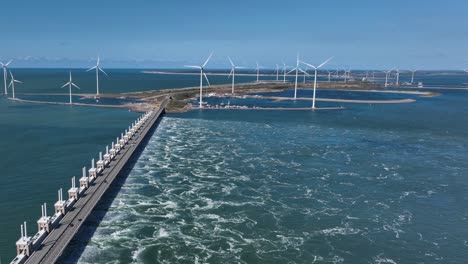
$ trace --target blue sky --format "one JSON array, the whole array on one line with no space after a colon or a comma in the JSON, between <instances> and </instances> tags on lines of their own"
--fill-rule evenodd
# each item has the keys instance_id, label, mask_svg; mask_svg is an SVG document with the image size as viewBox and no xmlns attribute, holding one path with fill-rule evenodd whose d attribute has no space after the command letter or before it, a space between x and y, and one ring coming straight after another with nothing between
<instances>
[{"instance_id":1,"label":"blue sky","mask_svg":"<svg viewBox=\"0 0 468 264\"><path fill-rule=\"evenodd\" d=\"M0 60L15 58L15 67L87 67L98 54L102 57L102 67L181 67L185 64L200 64L212 50L214 55L209 67L215 68L228 67L227 55L241 66L253 67L257 59L261 65L272 68L283 60L290 65L294 64L297 51L305 61L317 64L331 56L336 57L329 67L385 69L393 67L427 69L459 69L468 68L468 1L456 0L445 1L419 0L367 1L363 0L349 1L302 0L296 1L250 0L224 1L220 0L188 1L175 0L169 1L87 1L66 1L60 0L35 1L14 0L1 3L1 15L3 36L0 42Z\"/></svg>"}]
</instances>

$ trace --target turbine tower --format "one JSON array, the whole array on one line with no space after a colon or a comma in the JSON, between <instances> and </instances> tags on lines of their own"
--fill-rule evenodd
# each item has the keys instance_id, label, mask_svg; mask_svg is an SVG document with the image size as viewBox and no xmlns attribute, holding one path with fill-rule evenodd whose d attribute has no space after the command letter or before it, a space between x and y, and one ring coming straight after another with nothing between
<instances>
[{"instance_id":1,"label":"turbine tower","mask_svg":"<svg viewBox=\"0 0 468 264\"><path fill-rule=\"evenodd\" d=\"M279 66L280 65L276 64L276 81L280 80L279 79Z\"/></svg>"},{"instance_id":2,"label":"turbine tower","mask_svg":"<svg viewBox=\"0 0 468 264\"><path fill-rule=\"evenodd\" d=\"M332 57L331 57L318 66L316 66L303 62L302 63L314 69L315 70L314 81L313 98L312 105L312 109L315 109L315 100L316 96L317 78L317 73L318 69L322 67L331 60L334 58Z\"/></svg>"},{"instance_id":3,"label":"turbine tower","mask_svg":"<svg viewBox=\"0 0 468 264\"><path fill-rule=\"evenodd\" d=\"M70 71L69 76L69 82L68 82L61 87L62 88L66 87L68 84L69 88L69 103L71 106L72 102L72 86L76 87L74 88L80 89L77 85L72 82L72 75Z\"/></svg>"},{"instance_id":4,"label":"turbine tower","mask_svg":"<svg viewBox=\"0 0 468 264\"><path fill-rule=\"evenodd\" d=\"M100 97L99 96L99 71L100 71L106 75L108 77L107 73L101 68L100 69L99 63L100 65L100 60L99 56L98 56L96 65L93 67L87 70L87 71L91 71L91 70L95 69L96 73L96 98Z\"/></svg>"},{"instance_id":5,"label":"turbine tower","mask_svg":"<svg viewBox=\"0 0 468 264\"><path fill-rule=\"evenodd\" d=\"M415 83L414 82L414 78L415 72L418 70L411 70L412 74L411 80L411 84Z\"/></svg>"},{"instance_id":6,"label":"turbine tower","mask_svg":"<svg viewBox=\"0 0 468 264\"><path fill-rule=\"evenodd\" d=\"M241 69L245 67L239 67L235 66L235 65L229 56L228 58L230 62L232 67L231 70L230 75L229 73L228 79L232 74L232 94L234 94L235 78L235 69Z\"/></svg>"},{"instance_id":7,"label":"turbine tower","mask_svg":"<svg viewBox=\"0 0 468 264\"><path fill-rule=\"evenodd\" d=\"M12 73L10 69L10 73L11 79L10 83L8 87L10 87L11 85L12 89L12 98L15 99L15 88L14 84L17 83L22 83L22 82L15 79L14 78Z\"/></svg>"},{"instance_id":8,"label":"turbine tower","mask_svg":"<svg viewBox=\"0 0 468 264\"><path fill-rule=\"evenodd\" d=\"M258 62L256 62L256 66L257 78L257 82L259 82L259 72L261 67Z\"/></svg>"},{"instance_id":9,"label":"turbine tower","mask_svg":"<svg viewBox=\"0 0 468 264\"><path fill-rule=\"evenodd\" d=\"M396 69L396 85L399 86L399 79L400 73L399 69Z\"/></svg>"},{"instance_id":10,"label":"turbine tower","mask_svg":"<svg viewBox=\"0 0 468 264\"><path fill-rule=\"evenodd\" d=\"M8 94L7 87L7 66L14 60L11 60L5 64L1 62L0 63L3 69L4 85L4 94L6 95Z\"/></svg>"},{"instance_id":11,"label":"turbine tower","mask_svg":"<svg viewBox=\"0 0 468 264\"><path fill-rule=\"evenodd\" d=\"M300 71L304 73L305 75L309 75L306 72L299 68L300 61L299 58L299 54L297 54L297 62L296 67L287 73L288 74L294 71L295 71L295 84L294 95L294 99L298 98L297 97L297 93L298 77L298 72Z\"/></svg>"},{"instance_id":12,"label":"turbine tower","mask_svg":"<svg viewBox=\"0 0 468 264\"><path fill-rule=\"evenodd\" d=\"M385 75L386 73L385 82L385 87L389 86L388 85L388 80L389 74L394 70L392 69L388 71L384 71Z\"/></svg>"},{"instance_id":13,"label":"turbine tower","mask_svg":"<svg viewBox=\"0 0 468 264\"><path fill-rule=\"evenodd\" d=\"M287 67L286 64L283 62L283 83L287 82L286 81L287 69L288 65Z\"/></svg>"},{"instance_id":14,"label":"turbine tower","mask_svg":"<svg viewBox=\"0 0 468 264\"><path fill-rule=\"evenodd\" d=\"M207 64L211 58L213 54L213 51L206 60L201 66L184 66L186 67L198 69L200 70L200 94L199 107L202 108L202 102L203 93L202 95L203 89L203 77L205 78L208 84L209 87L210 85L209 81L204 71L204 68Z\"/></svg>"},{"instance_id":15,"label":"turbine tower","mask_svg":"<svg viewBox=\"0 0 468 264\"><path fill-rule=\"evenodd\" d=\"M331 74L334 72L330 71L326 71L328 72L328 82L331 82Z\"/></svg>"}]
</instances>

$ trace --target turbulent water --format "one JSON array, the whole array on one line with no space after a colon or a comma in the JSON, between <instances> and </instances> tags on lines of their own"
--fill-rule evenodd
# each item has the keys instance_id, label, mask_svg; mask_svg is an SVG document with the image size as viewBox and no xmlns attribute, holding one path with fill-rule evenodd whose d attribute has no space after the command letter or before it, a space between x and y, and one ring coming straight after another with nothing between
<instances>
[{"instance_id":1,"label":"turbulent water","mask_svg":"<svg viewBox=\"0 0 468 264\"><path fill-rule=\"evenodd\" d=\"M205 112L165 117L120 190L105 216L79 259L79 263L364 263L463 263L468 255L467 203L468 141L465 131L456 125L438 127L459 117L466 121L463 115L468 109L460 99L466 100L465 93L456 93L437 99L450 101L460 115L433 107L438 101L424 100L418 104L390 106L363 106L340 112L295 113L287 112Z\"/></svg>"},{"instance_id":2,"label":"turbulent water","mask_svg":"<svg viewBox=\"0 0 468 264\"><path fill-rule=\"evenodd\" d=\"M443 94L437 97L421 97L413 95L318 91L317 97L356 99L416 99L416 103L388 105L350 104L317 102L317 106L345 106L345 110L323 111L207 111L165 116L141 155L99 206L72 247L65 262L96 263L391 263L464 263L468 256L468 159L468 95L466 90L432 90ZM1 99L0 107L0 139L1 161L0 210L9 213L2 216L0 235L0 260L9 261L15 253L14 242L19 236L19 224L27 219L30 235L34 230L41 202L54 202L57 188L68 188L71 176L80 176L81 168L135 119L137 115L128 111L74 107L22 104ZM103 79L103 91L132 91L197 85L197 77L146 75L134 70L109 72L109 80ZM18 92L55 92L67 76L65 70L20 70L15 76L25 85L17 87ZM310 106L310 102L245 101L225 98L212 103L281 106ZM425 76L424 83L462 85L466 76ZM74 79L84 92L93 92L92 76L77 74ZM291 90L278 95L291 96Z\"/></svg>"}]
</instances>

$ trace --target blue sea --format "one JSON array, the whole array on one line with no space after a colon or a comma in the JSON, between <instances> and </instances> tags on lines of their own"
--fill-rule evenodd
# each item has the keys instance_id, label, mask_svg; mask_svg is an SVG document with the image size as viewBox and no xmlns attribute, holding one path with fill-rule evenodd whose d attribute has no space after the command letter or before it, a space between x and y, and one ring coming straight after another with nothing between
<instances>
[{"instance_id":1,"label":"blue sea","mask_svg":"<svg viewBox=\"0 0 468 264\"><path fill-rule=\"evenodd\" d=\"M436 97L394 94L374 94L317 90L317 97L356 99L416 99L415 103L383 105L317 102L318 106L345 106L344 110L322 111L256 111L252 110L194 111L182 114L169 114L164 117L143 152L95 211L67 254L64 262L93 263L407 263L466 263L468 252L468 90L430 89L442 94ZM2 213L0 236L0 255L3 262L13 259L15 252L14 242L19 238L19 224L27 220L30 234L36 231L35 221L40 217L40 203L47 202L51 212L58 188L69 189L71 176L80 176L81 167L86 166L139 115L122 109L100 109L72 106L35 105L13 102L1 98L0 103L0 141L1 161L0 209ZM101 85L103 93L110 93L193 86L198 84L198 76L162 75L146 75L137 70L111 70ZM24 82L24 86L17 86L17 92L54 93L67 81L67 69L37 70L17 70L16 78ZM427 84L442 85L463 85L468 77L460 75L432 75L419 77ZM81 93L92 93L94 76L77 73L73 80L82 88ZM216 76L212 82L227 83L226 77ZM274 106L279 102L270 101L267 105ZM253 81L246 77L242 81Z\"/></svg>"}]
</instances>

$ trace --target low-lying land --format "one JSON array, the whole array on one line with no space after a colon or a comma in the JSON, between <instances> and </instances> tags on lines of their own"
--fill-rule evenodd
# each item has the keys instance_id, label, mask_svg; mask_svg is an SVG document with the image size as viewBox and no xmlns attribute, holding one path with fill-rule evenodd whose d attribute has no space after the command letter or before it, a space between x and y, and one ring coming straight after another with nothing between
<instances>
[{"instance_id":1,"label":"low-lying land","mask_svg":"<svg viewBox=\"0 0 468 264\"><path fill-rule=\"evenodd\" d=\"M101 98L135 99L135 102L127 103L119 105L110 105L75 103L73 105L102 107L125 108L138 112L143 112L158 107L160 102L164 97L168 96L170 101L165 110L171 113L184 112L193 109L190 103L199 96L199 87L187 87L189 88L166 89L140 92L136 92L117 94L101 94ZM291 89L295 84L272 81L270 82L266 82L241 83L235 85L235 95L243 98L252 97L263 99L288 100L292 98L282 97L262 96L252 96L252 94L274 92L279 92ZM406 90L382 90L380 84L365 82L350 82L346 83L338 82L321 82L319 85L320 89L363 92L393 93L404 94L414 94L422 96L434 96L438 93ZM387 103L403 103L414 102L414 99L386 100L352 100L328 98L316 98L317 101L322 101L346 103L368 103L372 104ZM216 96L231 96L232 88L231 84L224 84L222 85L212 85L203 89L203 94L213 94ZM312 89L314 84L308 84L299 83L297 89ZM80 94L80 96L88 98L93 98L95 94ZM41 101L17 100L18 101L34 103L41 103ZM298 100L312 100L309 98L298 98ZM66 103L43 102L43 103L64 104ZM49 95L64 95L62 94L46 94ZM35 94L26 94L30 96Z\"/></svg>"}]
</instances>

